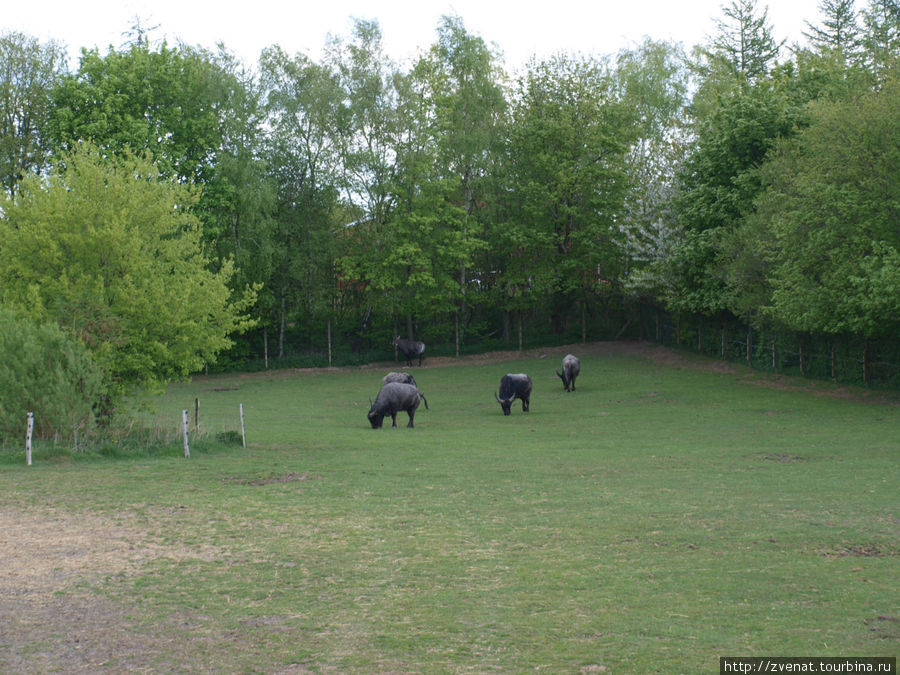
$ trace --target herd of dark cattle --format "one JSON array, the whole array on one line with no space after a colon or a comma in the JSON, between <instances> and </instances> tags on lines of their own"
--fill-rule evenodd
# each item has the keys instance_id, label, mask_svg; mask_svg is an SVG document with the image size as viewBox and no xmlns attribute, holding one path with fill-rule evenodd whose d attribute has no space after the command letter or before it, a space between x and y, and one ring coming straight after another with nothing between
<instances>
[{"instance_id":1,"label":"herd of dark cattle","mask_svg":"<svg viewBox=\"0 0 900 675\"><path fill-rule=\"evenodd\" d=\"M374 402L370 401L368 418L373 428L381 428L386 417L392 417L392 428L397 426L396 420L398 412L405 411L408 415L408 428L414 427L414 417L420 403L424 402L427 410L428 403L412 375L406 372L389 372L382 380L382 386ZM505 374L501 379L499 392L494 395L502 409L504 415L510 415L513 402L517 399L521 400L523 411L528 413L533 382L526 373ZM555 370L562 381L565 391L575 391L575 383L580 371L580 360L569 353L562 359L562 372ZM418 357L420 366L425 347L423 342L402 339L398 337L393 340L393 344L404 357L407 366L411 366L411 358Z\"/></svg>"}]
</instances>

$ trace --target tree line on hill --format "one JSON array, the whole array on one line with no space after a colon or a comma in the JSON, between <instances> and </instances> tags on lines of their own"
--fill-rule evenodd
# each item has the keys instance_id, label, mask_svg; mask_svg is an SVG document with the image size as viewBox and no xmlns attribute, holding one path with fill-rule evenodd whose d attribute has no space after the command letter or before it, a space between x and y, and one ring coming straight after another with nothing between
<instances>
[{"instance_id":1,"label":"tree line on hill","mask_svg":"<svg viewBox=\"0 0 900 675\"><path fill-rule=\"evenodd\" d=\"M534 335L612 338L625 333L639 303L649 303L681 318L726 319L808 335L891 339L900 334L900 7L896 0L822 0L804 46L780 43L757 0L731 0L708 41L686 53L682 45L648 40L608 57L560 54L508 73L499 55L453 15L441 18L433 45L410 63L393 63L384 53L378 21L356 20L349 36L330 36L319 61L271 45L250 68L226 49L157 42L138 25L125 47L82 51L77 68L69 70L61 45L11 31L0 36L0 178L6 197L0 204L0 320L57 327L89 352L108 396L186 375L210 363L304 352L379 352L399 333L456 354L489 341L520 345Z\"/></svg>"}]
</instances>

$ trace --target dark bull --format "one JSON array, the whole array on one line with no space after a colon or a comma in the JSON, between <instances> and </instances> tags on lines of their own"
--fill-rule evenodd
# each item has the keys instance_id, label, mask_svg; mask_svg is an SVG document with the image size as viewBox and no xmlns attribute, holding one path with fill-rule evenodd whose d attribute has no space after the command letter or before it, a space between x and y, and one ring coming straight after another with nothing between
<instances>
[{"instance_id":1,"label":"dark bull","mask_svg":"<svg viewBox=\"0 0 900 675\"><path fill-rule=\"evenodd\" d=\"M523 412L529 412L530 396L532 389L532 380L528 375L520 373L521 374L508 374L503 376L500 382L500 387L499 394L495 394L495 397L502 407L504 415L510 415L512 402L517 398L522 401Z\"/></svg>"},{"instance_id":2,"label":"dark bull","mask_svg":"<svg viewBox=\"0 0 900 675\"><path fill-rule=\"evenodd\" d=\"M373 429L382 428L384 418L390 416L393 422L392 427L397 427L396 419L398 412L403 411L407 412L409 419L407 428L414 428L414 416L420 402L424 400L426 409L428 409L427 400L415 386L408 384L394 382L383 385L368 413L368 417Z\"/></svg>"},{"instance_id":3,"label":"dark bull","mask_svg":"<svg viewBox=\"0 0 900 675\"><path fill-rule=\"evenodd\" d=\"M420 341L415 341L401 338L397 335L391 343L404 355L407 366L411 366L411 359L417 356L419 361L418 365L422 366L422 355L425 350L425 343Z\"/></svg>"},{"instance_id":4,"label":"dark bull","mask_svg":"<svg viewBox=\"0 0 900 675\"><path fill-rule=\"evenodd\" d=\"M580 362L578 358L573 355L569 354L562 359L562 373L558 369L556 373L562 380L565 391L575 391L575 381L580 371Z\"/></svg>"}]
</instances>

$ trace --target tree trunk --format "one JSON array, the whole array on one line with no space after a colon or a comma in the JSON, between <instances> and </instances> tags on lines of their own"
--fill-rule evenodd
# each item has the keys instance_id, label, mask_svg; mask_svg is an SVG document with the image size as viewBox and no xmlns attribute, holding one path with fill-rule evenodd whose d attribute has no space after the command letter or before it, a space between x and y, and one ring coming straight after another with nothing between
<instances>
[{"instance_id":1,"label":"tree trunk","mask_svg":"<svg viewBox=\"0 0 900 675\"><path fill-rule=\"evenodd\" d=\"M459 358L460 352L459 353L460 345L459 317L459 313L455 313L455 354L456 358Z\"/></svg>"},{"instance_id":2,"label":"tree trunk","mask_svg":"<svg viewBox=\"0 0 900 675\"><path fill-rule=\"evenodd\" d=\"M586 325L586 307L587 301L582 299L581 308L581 314L582 336L582 344L586 344L586 336L587 332Z\"/></svg>"},{"instance_id":3,"label":"tree trunk","mask_svg":"<svg viewBox=\"0 0 900 675\"><path fill-rule=\"evenodd\" d=\"M749 366L752 362L752 329L749 324L747 328L746 347L746 359Z\"/></svg>"},{"instance_id":4,"label":"tree trunk","mask_svg":"<svg viewBox=\"0 0 900 675\"><path fill-rule=\"evenodd\" d=\"M406 314L407 338L410 340L415 340L414 327L413 318L412 314Z\"/></svg>"},{"instance_id":5,"label":"tree trunk","mask_svg":"<svg viewBox=\"0 0 900 675\"><path fill-rule=\"evenodd\" d=\"M869 343L867 338L864 343L863 358L863 381L865 386L869 387L870 384L869 379Z\"/></svg>"},{"instance_id":6,"label":"tree trunk","mask_svg":"<svg viewBox=\"0 0 900 675\"><path fill-rule=\"evenodd\" d=\"M777 333L773 334L772 349L772 365L773 371L778 372L779 361Z\"/></svg>"},{"instance_id":7,"label":"tree trunk","mask_svg":"<svg viewBox=\"0 0 900 675\"><path fill-rule=\"evenodd\" d=\"M330 368L332 365L332 322L331 317L328 317L327 322L327 332L328 354L328 364Z\"/></svg>"},{"instance_id":8,"label":"tree trunk","mask_svg":"<svg viewBox=\"0 0 900 675\"><path fill-rule=\"evenodd\" d=\"M518 350L522 352L523 346L523 310L518 310Z\"/></svg>"},{"instance_id":9,"label":"tree trunk","mask_svg":"<svg viewBox=\"0 0 900 675\"><path fill-rule=\"evenodd\" d=\"M282 294L281 303L279 329L278 352L278 358L282 358L285 356L284 347L284 342L286 323L286 299Z\"/></svg>"}]
</instances>

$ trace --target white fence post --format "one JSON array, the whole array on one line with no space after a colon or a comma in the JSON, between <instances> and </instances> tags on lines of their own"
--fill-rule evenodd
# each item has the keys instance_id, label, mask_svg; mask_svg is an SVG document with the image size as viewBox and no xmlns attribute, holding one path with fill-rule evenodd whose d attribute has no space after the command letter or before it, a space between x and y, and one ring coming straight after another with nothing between
<instances>
[{"instance_id":1,"label":"white fence post","mask_svg":"<svg viewBox=\"0 0 900 675\"><path fill-rule=\"evenodd\" d=\"M188 458L190 457L189 444L189 431L188 410L184 408L183 413L183 427L184 445L185 457Z\"/></svg>"},{"instance_id":2,"label":"white fence post","mask_svg":"<svg viewBox=\"0 0 900 675\"><path fill-rule=\"evenodd\" d=\"M28 412L27 415L26 449L26 459L28 467L32 465L32 441L34 421L34 412Z\"/></svg>"},{"instance_id":3,"label":"white fence post","mask_svg":"<svg viewBox=\"0 0 900 675\"><path fill-rule=\"evenodd\" d=\"M244 414L243 405L241 402L240 407L240 420L241 424L242 448L246 448L245 430L244 419Z\"/></svg>"}]
</instances>

